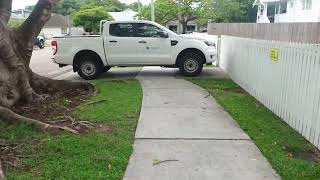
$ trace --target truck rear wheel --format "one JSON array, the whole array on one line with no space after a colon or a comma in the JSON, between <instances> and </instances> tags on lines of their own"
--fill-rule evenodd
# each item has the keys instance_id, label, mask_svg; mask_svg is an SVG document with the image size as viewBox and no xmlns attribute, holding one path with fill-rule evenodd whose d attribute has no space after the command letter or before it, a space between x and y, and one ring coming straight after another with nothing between
<instances>
[{"instance_id":1,"label":"truck rear wheel","mask_svg":"<svg viewBox=\"0 0 320 180\"><path fill-rule=\"evenodd\" d=\"M203 66L203 59L197 53L189 52L185 54L181 57L181 59L179 65L179 69L181 73L185 76L189 77L193 77L198 75L202 72Z\"/></svg>"},{"instance_id":2,"label":"truck rear wheel","mask_svg":"<svg viewBox=\"0 0 320 180\"><path fill-rule=\"evenodd\" d=\"M44 48L44 40L40 40L39 43L39 48L42 49Z\"/></svg>"},{"instance_id":3,"label":"truck rear wheel","mask_svg":"<svg viewBox=\"0 0 320 180\"><path fill-rule=\"evenodd\" d=\"M90 80L95 79L102 73L103 69L103 65L97 60L92 57L85 57L87 58L83 58L80 62L79 60L78 69L78 71L77 71L80 77L84 78L82 79Z\"/></svg>"}]
</instances>

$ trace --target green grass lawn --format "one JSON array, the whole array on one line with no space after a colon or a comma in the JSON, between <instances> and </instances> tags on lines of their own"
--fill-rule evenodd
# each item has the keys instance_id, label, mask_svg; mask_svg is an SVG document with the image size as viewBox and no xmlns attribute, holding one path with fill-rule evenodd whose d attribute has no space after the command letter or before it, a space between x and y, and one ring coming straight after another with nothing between
<instances>
[{"instance_id":1,"label":"green grass lawn","mask_svg":"<svg viewBox=\"0 0 320 180\"><path fill-rule=\"evenodd\" d=\"M316 149L312 145L299 134L291 128L283 121L260 103L254 98L240 89L240 87L231 80L221 79L203 78L205 79L190 79L190 81L206 89L230 114L239 124L241 127L251 138L281 177L286 180L320 180L320 163L318 162L309 161L293 157L298 152L312 152Z\"/></svg>"},{"instance_id":2,"label":"green grass lawn","mask_svg":"<svg viewBox=\"0 0 320 180\"><path fill-rule=\"evenodd\" d=\"M142 91L139 82L135 80L101 81L93 81L99 90L98 95L89 99L92 101L104 100L99 103L88 105L81 105L75 112L83 119L95 123L101 123L109 125L112 130L110 133L93 133L78 135L67 133L56 135L36 131L32 127L25 124L15 125L9 125L0 122L0 139L4 139L12 143L22 143L22 147L20 153L28 156L22 160L22 164L16 168L11 168L5 172L8 179L100 179L117 180L121 179L127 166L128 160L133 150L132 146L134 138L134 134L139 115L142 97Z\"/></svg>"}]
</instances>

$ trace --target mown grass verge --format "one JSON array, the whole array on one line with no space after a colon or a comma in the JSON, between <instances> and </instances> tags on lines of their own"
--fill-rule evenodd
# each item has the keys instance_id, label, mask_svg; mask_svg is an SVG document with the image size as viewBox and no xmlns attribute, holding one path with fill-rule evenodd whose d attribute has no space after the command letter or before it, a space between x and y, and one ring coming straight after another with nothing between
<instances>
[{"instance_id":1,"label":"mown grass verge","mask_svg":"<svg viewBox=\"0 0 320 180\"><path fill-rule=\"evenodd\" d=\"M258 147L262 153L269 161L280 176L285 180L320 180L320 172L319 151L316 150L315 147L273 113L251 96L243 90L235 83L231 80L225 79L220 79L204 78L202 79L188 79L193 83L198 85L207 90L225 109L239 124L242 129L247 133Z\"/></svg>"},{"instance_id":2,"label":"mown grass verge","mask_svg":"<svg viewBox=\"0 0 320 180\"><path fill-rule=\"evenodd\" d=\"M102 80L93 82L99 90L98 95L89 99L89 102L98 102L93 104L83 104L78 107L75 114L82 119L94 123L102 123L110 127L110 133L94 132L78 135L68 133L64 133L57 135L36 131L30 126L25 124L11 125L6 124L0 121L0 140L4 140L8 143L16 143L22 145L17 148L21 163L14 168L5 169L7 179L99 179L118 180L122 178L132 151L133 138L139 115L142 97L142 91L139 82L135 80L105 81Z\"/></svg>"}]
</instances>

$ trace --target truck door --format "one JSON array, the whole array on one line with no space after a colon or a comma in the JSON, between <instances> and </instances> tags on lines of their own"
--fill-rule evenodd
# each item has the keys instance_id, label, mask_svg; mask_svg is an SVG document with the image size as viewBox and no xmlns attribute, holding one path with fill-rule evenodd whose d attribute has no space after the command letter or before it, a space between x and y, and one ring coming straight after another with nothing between
<instances>
[{"instance_id":1,"label":"truck door","mask_svg":"<svg viewBox=\"0 0 320 180\"><path fill-rule=\"evenodd\" d=\"M147 64L154 65L167 65L172 64L171 55L171 43L170 38L166 38L160 37L160 34L163 30L158 27L151 24L145 23L135 23L136 36L139 37L139 41L137 42L141 43L137 46L137 54L138 60L140 64L149 65Z\"/></svg>"},{"instance_id":2,"label":"truck door","mask_svg":"<svg viewBox=\"0 0 320 180\"><path fill-rule=\"evenodd\" d=\"M139 60L137 56L137 45L140 38L136 37L135 36L135 32L133 23L113 23L109 25L109 32L104 32L110 34L104 38L105 52L106 52L107 60L110 65L128 65L132 64L133 65L137 64L138 60Z\"/></svg>"}]
</instances>

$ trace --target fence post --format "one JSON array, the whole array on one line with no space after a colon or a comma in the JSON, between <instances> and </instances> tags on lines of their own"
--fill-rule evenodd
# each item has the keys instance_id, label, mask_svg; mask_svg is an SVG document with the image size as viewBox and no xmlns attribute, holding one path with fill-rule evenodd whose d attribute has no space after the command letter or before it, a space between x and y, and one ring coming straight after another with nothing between
<instances>
[{"instance_id":1,"label":"fence post","mask_svg":"<svg viewBox=\"0 0 320 180\"><path fill-rule=\"evenodd\" d=\"M218 35L217 50L217 57L216 66L219 67L220 65L220 60L221 46L221 35Z\"/></svg>"}]
</instances>

